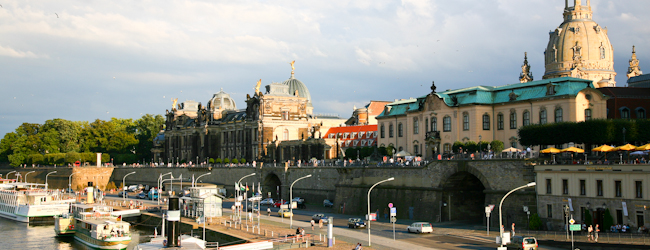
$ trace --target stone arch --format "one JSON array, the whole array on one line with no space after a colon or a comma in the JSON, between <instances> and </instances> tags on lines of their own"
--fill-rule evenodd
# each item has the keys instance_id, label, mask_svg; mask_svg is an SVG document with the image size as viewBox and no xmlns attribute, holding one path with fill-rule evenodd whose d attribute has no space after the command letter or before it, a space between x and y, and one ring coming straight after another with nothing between
<instances>
[{"instance_id":1,"label":"stone arch","mask_svg":"<svg viewBox=\"0 0 650 250\"><path fill-rule=\"evenodd\" d=\"M267 192L271 192L271 196L274 200L279 199L282 197L282 182L278 175L273 172L269 172L264 178L263 183L263 187L264 185L263 191ZM263 197L266 197L266 195L262 194Z\"/></svg>"},{"instance_id":2,"label":"stone arch","mask_svg":"<svg viewBox=\"0 0 650 250\"><path fill-rule=\"evenodd\" d=\"M470 166L459 166L459 167L454 170L456 171L445 173L445 175L441 177L441 182L440 182L438 187L443 188L445 182L453 175L460 172L467 172L473 175L480 180L482 185L484 186L486 190L494 190L491 186L489 181L482 172L474 167Z\"/></svg>"},{"instance_id":3,"label":"stone arch","mask_svg":"<svg viewBox=\"0 0 650 250\"><path fill-rule=\"evenodd\" d=\"M490 184L483 174L475 168L467 166L460 166L454 171L447 173L440 183L440 187L442 191L441 195L441 199L443 206L441 212L441 221L462 221L473 224L479 224L483 222L484 210L487 200L486 190L491 190Z\"/></svg>"}]
</instances>

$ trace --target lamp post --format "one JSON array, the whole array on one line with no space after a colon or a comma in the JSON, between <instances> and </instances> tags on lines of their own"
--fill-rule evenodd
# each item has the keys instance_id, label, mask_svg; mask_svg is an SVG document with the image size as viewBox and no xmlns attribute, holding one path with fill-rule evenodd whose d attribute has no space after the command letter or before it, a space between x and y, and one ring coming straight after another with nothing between
<instances>
[{"instance_id":1,"label":"lamp post","mask_svg":"<svg viewBox=\"0 0 650 250\"><path fill-rule=\"evenodd\" d=\"M53 172L50 172L46 175L45 186L46 191L48 188L48 177L50 174L57 173L57 171L51 171Z\"/></svg>"},{"instance_id":2,"label":"lamp post","mask_svg":"<svg viewBox=\"0 0 650 250\"><path fill-rule=\"evenodd\" d=\"M536 182L532 182L522 186L521 186L510 191L505 195L504 196L500 202L499 209L500 232L501 242L501 247L504 247L503 233L504 233L502 218L502 205L505 198L515 191L517 191L517 190L529 187L532 187L536 185Z\"/></svg>"},{"instance_id":3,"label":"lamp post","mask_svg":"<svg viewBox=\"0 0 650 250\"><path fill-rule=\"evenodd\" d=\"M371 240L370 221L370 194L373 188L378 185L384 182L391 181L395 180L394 179L394 177L392 177L385 180L381 181L380 181L376 183L369 189L368 194L368 214L367 212L368 220L368 226L367 224L368 232L368 237L369 243L368 241L368 246L371 246Z\"/></svg>"},{"instance_id":4,"label":"lamp post","mask_svg":"<svg viewBox=\"0 0 650 250\"><path fill-rule=\"evenodd\" d=\"M31 171L25 174L25 182L27 182L27 178L28 174L33 173L36 171Z\"/></svg>"},{"instance_id":5,"label":"lamp post","mask_svg":"<svg viewBox=\"0 0 650 250\"><path fill-rule=\"evenodd\" d=\"M478 141L479 149L479 159L483 158L481 157L482 155L481 146L482 137L480 134L479 136L479 143Z\"/></svg>"},{"instance_id":6,"label":"lamp post","mask_svg":"<svg viewBox=\"0 0 650 250\"><path fill-rule=\"evenodd\" d=\"M303 179L308 178L313 176L310 174L308 175L297 179L291 184L290 189L290 199L289 203L290 209L290 229L292 229L292 220L293 216L292 209L293 208L292 203L293 203L292 190L293 185L300 180Z\"/></svg>"},{"instance_id":7,"label":"lamp post","mask_svg":"<svg viewBox=\"0 0 650 250\"><path fill-rule=\"evenodd\" d=\"M137 173L135 172L137 171L132 171L134 172L131 172L127 174L123 177L123 183L122 181L123 187L123 200L125 203L125 199L127 195L125 182L125 178L129 175Z\"/></svg>"},{"instance_id":8,"label":"lamp post","mask_svg":"<svg viewBox=\"0 0 650 250\"><path fill-rule=\"evenodd\" d=\"M69 177L69 188L68 193L70 193L72 191L71 186L71 178L73 175L79 173L77 172L73 172Z\"/></svg>"},{"instance_id":9,"label":"lamp post","mask_svg":"<svg viewBox=\"0 0 650 250\"><path fill-rule=\"evenodd\" d=\"M12 171L10 172L5 175L8 180L10 174L13 173L18 172L16 171ZM16 173L15 176L17 176Z\"/></svg>"},{"instance_id":10,"label":"lamp post","mask_svg":"<svg viewBox=\"0 0 650 250\"><path fill-rule=\"evenodd\" d=\"M172 172L169 172L165 174L160 174L158 180L158 188L157 192L158 196L158 205L160 205L160 201L162 194L162 188L161 190L162 182L162 177L169 174L172 174ZM152 195L153 197L153 194Z\"/></svg>"},{"instance_id":11,"label":"lamp post","mask_svg":"<svg viewBox=\"0 0 650 250\"><path fill-rule=\"evenodd\" d=\"M245 178L252 176L253 176L257 173L251 173L253 174L246 175L239 179L237 183L240 188L241 186L241 181ZM237 201L239 197L241 192L239 188L237 191L236 200ZM239 220L241 220L241 216L240 209L239 207L237 210L238 217L239 215ZM240 206L241 208L241 204L240 202ZM243 202L243 199L242 200Z\"/></svg>"},{"instance_id":12,"label":"lamp post","mask_svg":"<svg viewBox=\"0 0 650 250\"><path fill-rule=\"evenodd\" d=\"M195 179L193 179L192 186L193 188L195 185L195 183L197 183L199 178L200 178L206 175L211 175L211 171L210 173L203 174L199 176Z\"/></svg>"}]
</instances>

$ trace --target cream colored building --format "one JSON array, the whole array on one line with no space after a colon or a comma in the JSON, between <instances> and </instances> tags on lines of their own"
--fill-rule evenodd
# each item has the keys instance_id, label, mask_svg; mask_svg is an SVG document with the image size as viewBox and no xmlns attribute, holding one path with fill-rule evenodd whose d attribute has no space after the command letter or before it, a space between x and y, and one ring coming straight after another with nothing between
<instances>
[{"instance_id":1,"label":"cream colored building","mask_svg":"<svg viewBox=\"0 0 650 250\"><path fill-rule=\"evenodd\" d=\"M539 165L535 167L538 201L538 211L541 218L553 224L553 229L557 229L563 226L565 215L564 207L568 205L570 213L574 219L581 223L585 220L585 210L589 209L593 219L592 223L601 225L601 231L605 230L602 226L604 210L608 208L616 224L628 224L634 229L639 226L646 225L650 222L645 208L650 206L650 172L645 165Z\"/></svg>"}]
</instances>

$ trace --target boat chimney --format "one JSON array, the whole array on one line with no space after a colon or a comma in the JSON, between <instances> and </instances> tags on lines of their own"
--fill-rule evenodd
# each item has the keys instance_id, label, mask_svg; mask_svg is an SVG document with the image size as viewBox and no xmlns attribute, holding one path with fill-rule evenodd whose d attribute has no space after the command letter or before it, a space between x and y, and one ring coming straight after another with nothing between
<instances>
[{"instance_id":1,"label":"boat chimney","mask_svg":"<svg viewBox=\"0 0 650 250\"><path fill-rule=\"evenodd\" d=\"M89 204L95 203L94 202L94 193L93 182L88 182L88 187L86 188L87 192L87 199L86 203Z\"/></svg>"},{"instance_id":2,"label":"boat chimney","mask_svg":"<svg viewBox=\"0 0 650 250\"><path fill-rule=\"evenodd\" d=\"M179 247L180 225L180 216L179 197L170 197L169 199L167 215L167 223L166 234L168 238L167 241L168 242L167 247Z\"/></svg>"}]
</instances>

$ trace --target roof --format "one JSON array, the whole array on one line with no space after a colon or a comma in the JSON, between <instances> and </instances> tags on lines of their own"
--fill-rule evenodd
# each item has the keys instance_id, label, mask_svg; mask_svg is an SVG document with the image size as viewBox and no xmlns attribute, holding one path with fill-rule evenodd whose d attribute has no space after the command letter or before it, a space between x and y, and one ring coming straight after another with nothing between
<instances>
[{"instance_id":1,"label":"roof","mask_svg":"<svg viewBox=\"0 0 650 250\"><path fill-rule=\"evenodd\" d=\"M603 94L611 97L622 98L646 99L650 99L650 88L630 87L604 87L599 89Z\"/></svg>"},{"instance_id":2,"label":"roof","mask_svg":"<svg viewBox=\"0 0 650 250\"><path fill-rule=\"evenodd\" d=\"M282 84L289 86L289 94L292 95L297 91L299 96L302 97L306 98L308 102L308 105L311 106L311 97L309 91L305 85L304 83L297 79L292 74L291 78L283 82Z\"/></svg>"},{"instance_id":3,"label":"roof","mask_svg":"<svg viewBox=\"0 0 650 250\"><path fill-rule=\"evenodd\" d=\"M361 125L355 126L333 127L329 129L324 138L336 138L336 134L341 133L342 137L339 137L339 142L341 142L343 147L355 147L359 146L363 147L376 145L377 141L377 124L373 125Z\"/></svg>"},{"instance_id":4,"label":"roof","mask_svg":"<svg viewBox=\"0 0 650 250\"><path fill-rule=\"evenodd\" d=\"M365 125L353 126L335 127L331 127L325 135L327 138L329 134L344 133L349 132L347 133L358 132L356 133L363 131L363 132L374 131L372 132L377 131L377 126L376 124L374 125Z\"/></svg>"},{"instance_id":5,"label":"roof","mask_svg":"<svg viewBox=\"0 0 650 250\"><path fill-rule=\"evenodd\" d=\"M575 96L581 91L586 88L594 88L591 80L567 77L557 78L498 86L494 87L490 86L477 86L435 93L440 98L449 106L478 105L492 105L512 102L510 97L513 92L516 96L515 101L520 101L533 100L552 97L571 96ZM424 100L429 95L425 95L417 98L398 101L386 105L390 109L385 109L377 118L404 115L409 111L419 110ZM551 95L547 95L547 85L553 84L555 93Z\"/></svg>"},{"instance_id":6,"label":"roof","mask_svg":"<svg viewBox=\"0 0 650 250\"><path fill-rule=\"evenodd\" d=\"M644 74L639 76L631 77L627 82L628 84L633 83L644 81L649 81L650 79L650 74Z\"/></svg>"},{"instance_id":7,"label":"roof","mask_svg":"<svg viewBox=\"0 0 650 250\"><path fill-rule=\"evenodd\" d=\"M365 107L368 109L368 115L371 116L376 116L382 113L384 109L384 106L392 102L388 101L372 101L371 99L370 103Z\"/></svg>"}]
</instances>

